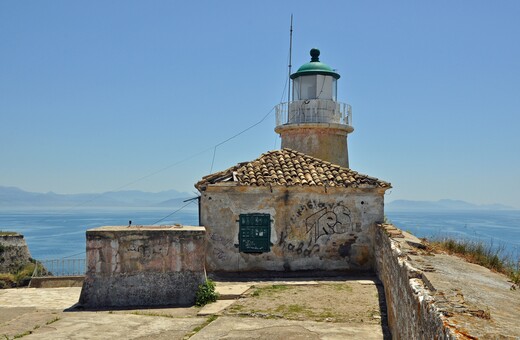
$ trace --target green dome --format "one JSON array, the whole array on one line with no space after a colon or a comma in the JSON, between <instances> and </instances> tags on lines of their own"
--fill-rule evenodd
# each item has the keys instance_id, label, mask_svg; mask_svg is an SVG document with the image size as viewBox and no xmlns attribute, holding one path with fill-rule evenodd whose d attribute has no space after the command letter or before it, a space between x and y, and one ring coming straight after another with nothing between
<instances>
[{"instance_id":1,"label":"green dome","mask_svg":"<svg viewBox=\"0 0 520 340\"><path fill-rule=\"evenodd\" d=\"M334 78L339 79L340 75L334 71L331 67L326 64L319 61L319 57L320 53L319 49L314 48L310 50L311 61L301 66L295 73L291 74L290 78L294 79L300 76L307 75L313 75L317 74L334 76Z\"/></svg>"}]
</instances>

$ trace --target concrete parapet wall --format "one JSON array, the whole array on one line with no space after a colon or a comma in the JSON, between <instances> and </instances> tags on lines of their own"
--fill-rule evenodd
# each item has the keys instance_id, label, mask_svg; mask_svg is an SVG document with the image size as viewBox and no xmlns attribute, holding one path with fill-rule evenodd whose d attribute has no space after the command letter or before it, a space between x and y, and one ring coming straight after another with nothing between
<instances>
[{"instance_id":1,"label":"concrete parapet wall","mask_svg":"<svg viewBox=\"0 0 520 340\"><path fill-rule=\"evenodd\" d=\"M408 262L406 253L402 252L398 244L393 238L404 238L402 232L391 225L386 224L376 226L374 249L376 255L375 267L377 275L384 285L385 295L387 304L388 322L393 339L457 339L456 334L447 325L446 318L436 306L434 296L427 284L423 279L421 271L416 269Z\"/></svg>"},{"instance_id":2,"label":"concrete parapet wall","mask_svg":"<svg viewBox=\"0 0 520 340\"><path fill-rule=\"evenodd\" d=\"M52 277L54 276L44 277L33 277L30 282L29 285L30 288L50 288L73 287L82 287L84 279L83 275L79 276L67 276L59 277L61 276Z\"/></svg>"},{"instance_id":3,"label":"concrete parapet wall","mask_svg":"<svg viewBox=\"0 0 520 340\"><path fill-rule=\"evenodd\" d=\"M25 265L30 262L31 255L30 255L28 247L23 236L19 234L15 234L13 235L0 235L0 273L5 273L14 272L18 270Z\"/></svg>"},{"instance_id":4,"label":"concrete parapet wall","mask_svg":"<svg viewBox=\"0 0 520 340\"><path fill-rule=\"evenodd\" d=\"M161 227L104 227L87 230L87 271L80 298L80 304L87 308L167 306L182 306L195 304L195 291L205 279L204 261L205 249L205 227L198 227L159 226Z\"/></svg>"}]
</instances>

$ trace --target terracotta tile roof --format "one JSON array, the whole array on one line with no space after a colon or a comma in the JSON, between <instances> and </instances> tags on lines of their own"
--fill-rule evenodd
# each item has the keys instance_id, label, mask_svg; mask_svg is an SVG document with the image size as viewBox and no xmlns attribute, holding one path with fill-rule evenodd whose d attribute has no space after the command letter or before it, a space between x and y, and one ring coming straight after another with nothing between
<instances>
[{"instance_id":1,"label":"terracotta tile roof","mask_svg":"<svg viewBox=\"0 0 520 340\"><path fill-rule=\"evenodd\" d=\"M350 169L333 164L287 148L265 153L255 160L238 164L226 170L203 177L194 187L202 191L207 185L225 182L234 182L238 185L247 186L316 186L362 188L391 188L391 184L356 172Z\"/></svg>"}]
</instances>

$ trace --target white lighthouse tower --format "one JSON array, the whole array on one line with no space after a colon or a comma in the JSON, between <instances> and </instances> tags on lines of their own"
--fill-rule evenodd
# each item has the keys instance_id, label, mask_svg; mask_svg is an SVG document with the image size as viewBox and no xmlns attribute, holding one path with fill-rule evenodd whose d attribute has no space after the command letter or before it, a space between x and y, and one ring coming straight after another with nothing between
<instances>
[{"instance_id":1,"label":"white lighthouse tower","mask_svg":"<svg viewBox=\"0 0 520 340\"><path fill-rule=\"evenodd\" d=\"M319 49L314 48L310 50L311 61L303 65L294 73L290 75L293 84L292 99L289 103L279 104L276 108L276 126L275 131L280 135L282 140L281 144L282 148L289 148L344 167L349 167L347 139L347 135L354 130L351 123L352 114L350 105L337 101L337 80L341 77L332 68L319 60L320 53Z\"/></svg>"}]
</instances>

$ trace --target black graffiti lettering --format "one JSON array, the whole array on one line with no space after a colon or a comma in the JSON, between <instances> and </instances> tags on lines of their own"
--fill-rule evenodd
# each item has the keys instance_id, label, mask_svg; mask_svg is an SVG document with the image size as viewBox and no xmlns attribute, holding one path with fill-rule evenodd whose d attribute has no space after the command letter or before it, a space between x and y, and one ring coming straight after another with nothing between
<instances>
[{"instance_id":1,"label":"black graffiti lettering","mask_svg":"<svg viewBox=\"0 0 520 340\"><path fill-rule=\"evenodd\" d=\"M302 255L305 257L309 257L311 254L319 252L320 248L319 244L315 244L310 247L305 247L304 243L300 242L296 248L294 244L290 243L287 244L287 250L300 256Z\"/></svg>"},{"instance_id":2,"label":"black graffiti lettering","mask_svg":"<svg viewBox=\"0 0 520 340\"><path fill-rule=\"evenodd\" d=\"M346 207L342 205L333 206L331 203L328 208L323 208L306 218L306 229L307 233L313 233L311 238L315 243L321 236L335 234L341 234L345 233L349 230L353 230L350 215L350 210Z\"/></svg>"},{"instance_id":3,"label":"black graffiti lettering","mask_svg":"<svg viewBox=\"0 0 520 340\"><path fill-rule=\"evenodd\" d=\"M290 217L292 227L281 232L278 245L283 251L287 251L299 256L303 256L307 257L320 252L320 245L318 241L322 236L326 236L326 240L321 243L327 243L334 234L342 234L354 232L356 226L352 223L350 210L346 207L342 201L334 203L317 202L310 200L299 206L295 214ZM291 231L295 223L298 228L298 223L305 214L305 232L308 236L303 239L300 234L292 235ZM307 216L306 211L311 214Z\"/></svg>"},{"instance_id":4,"label":"black graffiti lettering","mask_svg":"<svg viewBox=\"0 0 520 340\"><path fill-rule=\"evenodd\" d=\"M316 225L321 218L327 213L326 208L324 208L306 218L306 230L308 234Z\"/></svg>"},{"instance_id":5,"label":"black graffiti lettering","mask_svg":"<svg viewBox=\"0 0 520 340\"><path fill-rule=\"evenodd\" d=\"M226 260L228 259L228 255L221 249L216 248L213 252L217 259L222 260Z\"/></svg>"},{"instance_id":6,"label":"black graffiti lettering","mask_svg":"<svg viewBox=\"0 0 520 340\"><path fill-rule=\"evenodd\" d=\"M278 245L281 246L285 244L285 241L287 237L287 236L282 230L280 237L280 239Z\"/></svg>"},{"instance_id":7,"label":"black graffiti lettering","mask_svg":"<svg viewBox=\"0 0 520 340\"><path fill-rule=\"evenodd\" d=\"M296 252L298 255L302 254L303 250L302 247L303 249L303 242L301 242L298 246L297 250L296 248Z\"/></svg>"}]
</instances>

